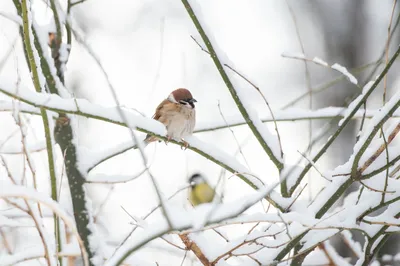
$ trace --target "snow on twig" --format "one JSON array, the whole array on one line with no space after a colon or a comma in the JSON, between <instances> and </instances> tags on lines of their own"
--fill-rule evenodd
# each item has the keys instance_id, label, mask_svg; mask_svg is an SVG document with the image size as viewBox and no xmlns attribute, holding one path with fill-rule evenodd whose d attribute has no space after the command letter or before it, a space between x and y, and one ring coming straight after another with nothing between
<instances>
[{"instance_id":1,"label":"snow on twig","mask_svg":"<svg viewBox=\"0 0 400 266\"><path fill-rule=\"evenodd\" d=\"M84 247L83 243L79 235L75 226L75 222L70 217L58 203L54 201L46 195L38 192L31 188L14 185L8 184L1 184L4 189L0 190L0 198L6 199L7 198L21 198L27 200L32 200L42 204L48 207L61 218L64 222L71 230L76 237L78 241L84 261L85 265L89 265L88 260L87 254Z\"/></svg>"},{"instance_id":2,"label":"snow on twig","mask_svg":"<svg viewBox=\"0 0 400 266\"><path fill-rule=\"evenodd\" d=\"M281 56L286 58L297 59L315 63L315 64L330 68L340 73L346 77L350 82L356 85L358 85L358 80L344 67L337 63L335 63L332 65L330 65L323 60L317 57L315 57L312 59L307 58L304 54L285 52L281 54Z\"/></svg>"}]
</instances>

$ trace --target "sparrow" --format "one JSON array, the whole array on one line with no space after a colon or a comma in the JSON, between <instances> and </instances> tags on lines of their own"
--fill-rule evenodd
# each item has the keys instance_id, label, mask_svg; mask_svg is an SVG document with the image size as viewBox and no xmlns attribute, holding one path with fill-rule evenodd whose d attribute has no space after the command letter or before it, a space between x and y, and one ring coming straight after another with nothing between
<instances>
[{"instance_id":1,"label":"sparrow","mask_svg":"<svg viewBox=\"0 0 400 266\"><path fill-rule=\"evenodd\" d=\"M190 183L189 200L192 205L195 206L205 203L209 203L213 201L215 194L215 190L209 185L201 174L196 173L191 176L189 180Z\"/></svg>"},{"instance_id":2,"label":"sparrow","mask_svg":"<svg viewBox=\"0 0 400 266\"><path fill-rule=\"evenodd\" d=\"M192 96L191 92L184 88L180 88L171 92L167 98L160 103L156 109L155 113L152 118L160 122L166 126L167 132L167 139L168 141L172 139L178 140L183 140L186 149L188 147L188 143L184 141L184 138L192 134L195 126L196 118L195 107L194 103L197 102ZM148 134L144 141L146 145L151 142L159 140L159 138L155 136Z\"/></svg>"}]
</instances>

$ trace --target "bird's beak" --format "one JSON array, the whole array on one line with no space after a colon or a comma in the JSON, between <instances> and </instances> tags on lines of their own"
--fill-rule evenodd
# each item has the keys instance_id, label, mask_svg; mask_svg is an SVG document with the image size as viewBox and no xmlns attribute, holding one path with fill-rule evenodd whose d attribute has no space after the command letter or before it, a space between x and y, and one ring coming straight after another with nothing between
<instances>
[{"instance_id":1,"label":"bird's beak","mask_svg":"<svg viewBox=\"0 0 400 266\"><path fill-rule=\"evenodd\" d=\"M191 99L190 102L193 103L198 101L195 99Z\"/></svg>"}]
</instances>

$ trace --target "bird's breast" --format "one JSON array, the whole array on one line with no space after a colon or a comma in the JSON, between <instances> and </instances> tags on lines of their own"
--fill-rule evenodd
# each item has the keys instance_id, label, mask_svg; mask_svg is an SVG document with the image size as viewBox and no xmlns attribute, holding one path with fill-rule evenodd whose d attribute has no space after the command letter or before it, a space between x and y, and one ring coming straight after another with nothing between
<instances>
[{"instance_id":1,"label":"bird's breast","mask_svg":"<svg viewBox=\"0 0 400 266\"><path fill-rule=\"evenodd\" d=\"M167 124L167 129L168 135L178 140L188 135L192 134L194 128L195 122L195 109L181 108L180 112L175 112L171 118L168 125Z\"/></svg>"}]
</instances>

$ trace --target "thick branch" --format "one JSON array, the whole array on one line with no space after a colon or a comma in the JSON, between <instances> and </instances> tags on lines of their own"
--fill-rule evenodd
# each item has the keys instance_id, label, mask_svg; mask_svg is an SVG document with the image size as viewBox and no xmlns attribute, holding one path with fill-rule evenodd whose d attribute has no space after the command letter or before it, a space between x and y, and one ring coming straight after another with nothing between
<instances>
[{"instance_id":1,"label":"thick branch","mask_svg":"<svg viewBox=\"0 0 400 266\"><path fill-rule=\"evenodd\" d=\"M203 265L207 266L211 266L212 265L201 250L196 243L189 238L188 234L180 234L179 236L185 245L187 249L192 251L200 261Z\"/></svg>"},{"instance_id":2,"label":"thick branch","mask_svg":"<svg viewBox=\"0 0 400 266\"><path fill-rule=\"evenodd\" d=\"M90 247L89 237L92 233L90 226L90 215L86 207L86 192L84 187L85 179L78 169L77 164L77 159L76 148L74 144L73 137L74 137L69 118L64 115L60 115L60 117L57 121L54 133L56 140L65 156L64 162L69 184L73 207L75 220L79 234L84 242L85 248L89 258L94 258L94 253ZM90 260L90 265L94 265L93 264Z\"/></svg>"},{"instance_id":3,"label":"thick branch","mask_svg":"<svg viewBox=\"0 0 400 266\"><path fill-rule=\"evenodd\" d=\"M84 174L80 172L78 162L77 148L73 129L72 129L70 117L60 111L59 116L56 122L56 126L54 130L54 134L56 141L60 146L61 150L64 155L64 163L68 179L75 219L78 231L83 241L88 254L90 265L94 265L93 260L96 251L91 248L90 237L93 233L92 229L93 225L92 217L88 210L87 201L87 194L85 188L85 179ZM51 0L51 6L57 27L57 33L55 37L51 39L50 43L55 66L57 70L57 75L61 82L64 82L64 75L62 67L63 63L60 59L61 35L61 29L56 6L53 0Z\"/></svg>"}]
</instances>

